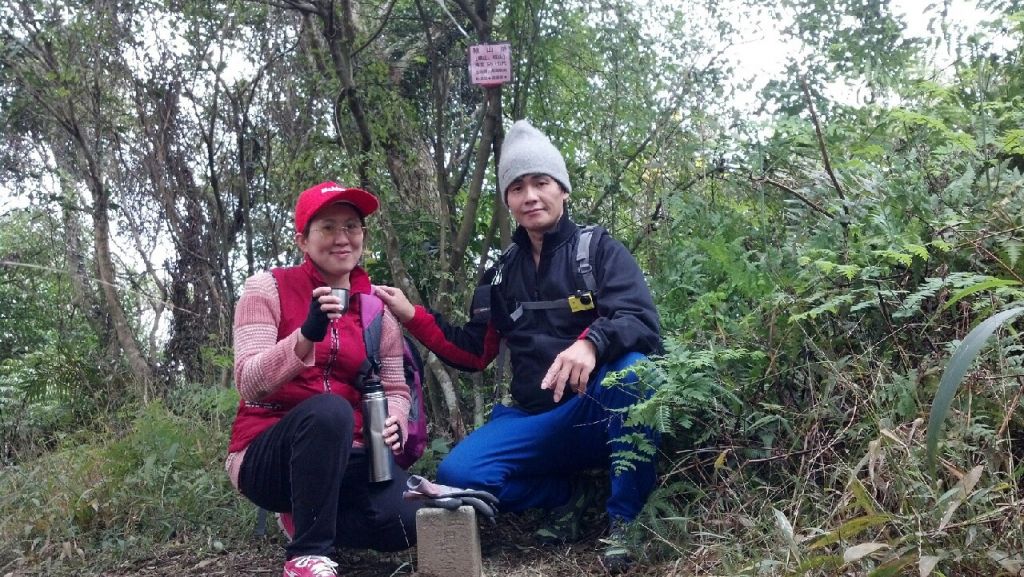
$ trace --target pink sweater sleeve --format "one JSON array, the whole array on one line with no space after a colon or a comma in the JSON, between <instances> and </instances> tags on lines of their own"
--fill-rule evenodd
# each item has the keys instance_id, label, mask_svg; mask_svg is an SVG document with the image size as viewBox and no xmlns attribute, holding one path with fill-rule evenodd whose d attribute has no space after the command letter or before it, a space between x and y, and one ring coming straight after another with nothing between
<instances>
[{"instance_id":1,"label":"pink sweater sleeve","mask_svg":"<svg viewBox=\"0 0 1024 577\"><path fill-rule=\"evenodd\" d=\"M387 308L385 308L382 327L380 355L381 361L381 378L388 400L389 415L397 416L401 429L403 444L407 438L408 418L411 401L409 388L405 380L403 365L403 339L400 325L397 320Z\"/></svg>"},{"instance_id":2,"label":"pink sweater sleeve","mask_svg":"<svg viewBox=\"0 0 1024 577\"><path fill-rule=\"evenodd\" d=\"M244 400L253 401L266 397L307 367L313 365L315 357L312 351L304 358L299 358L294 351L298 330L277 341L278 325L281 319L280 302L275 279L268 271L251 276L245 283L242 295L235 309L233 336L234 342L234 377L240 395Z\"/></svg>"}]
</instances>

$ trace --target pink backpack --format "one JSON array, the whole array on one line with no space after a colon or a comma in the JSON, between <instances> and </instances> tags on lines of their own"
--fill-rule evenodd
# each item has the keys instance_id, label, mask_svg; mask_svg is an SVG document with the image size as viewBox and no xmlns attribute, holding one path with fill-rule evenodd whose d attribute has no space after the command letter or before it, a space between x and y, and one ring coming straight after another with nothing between
<instances>
[{"instance_id":1,"label":"pink backpack","mask_svg":"<svg viewBox=\"0 0 1024 577\"><path fill-rule=\"evenodd\" d=\"M403 363L405 378L410 390L411 399L408 423L407 439L402 453L395 456L396 463L406 470L421 457L427 444L427 425L422 382L423 368L422 358L408 336L403 335ZM372 367L379 368L380 364L379 352L381 339L384 304L380 298L371 294L360 294L360 314L367 357Z\"/></svg>"}]
</instances>

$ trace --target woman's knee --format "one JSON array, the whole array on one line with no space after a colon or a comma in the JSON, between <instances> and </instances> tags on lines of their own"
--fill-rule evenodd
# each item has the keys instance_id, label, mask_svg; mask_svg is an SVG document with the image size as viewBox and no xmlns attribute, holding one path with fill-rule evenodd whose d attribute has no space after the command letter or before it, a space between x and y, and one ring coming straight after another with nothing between
<instances>
[{"instance_id":1,"label":"woman's knee","mask_svg":"<svg viewBox=\"0 0 1024 577\"><path fill-rule=\"evenodd\" d=\"M351 405L346 399L334 394L319 394L304 401L292 409L300 420L299 431L309 434L325 435L343 441L346 437L350 442L354 425L354 412Z\"/></svg>"},{"instance_id":2,"label":"woman's knee","mask_svg":"<svg viewBox=\"0 0 1024 577\"><path fill-rule=\"evenodd\" d=\"M416 545L416 511L421 507L419 503L401 499L382 508L370 512L369 516L364 519L366 534L370 541L369 548L384 552L391 552L403 550Z\"/></svg>"}]
</instances>

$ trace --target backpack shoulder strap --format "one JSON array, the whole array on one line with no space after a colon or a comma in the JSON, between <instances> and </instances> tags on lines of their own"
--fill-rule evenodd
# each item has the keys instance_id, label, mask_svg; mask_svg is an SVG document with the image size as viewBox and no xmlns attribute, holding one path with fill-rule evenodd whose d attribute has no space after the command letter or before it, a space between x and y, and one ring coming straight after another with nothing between
<instances>
[{"instance_id":1,"label":"backpack shoulder strap","mask_svg":"<svg viewBox=\"0 0 1024 577\"><path fill-rule=\"evenodd\" d=\"M597 285L592 264L600 236L606 232L604 228L597 225L588 225L579 230L579 236L577 244L576 258L577 270L583 281L584 289L590 292L596 292ZM598 237L598 241L593 240L596 235Z\"/></svg>"},{"instance_id":2,"label":"backpack shoulder strap","mask_svg":"<svg viewBox=\"0 0 1024 577\"><path fill-rule=\"evenodd\" d=\"M360 294L360 319L363 330L363 335L367 358L373 369L379 371L380 361L380 345L382 334L383 315L384 303L380 298L372 294Z\"/></svg>"},{"instance_id":3,"label":"backpack shoulder strap","mask_svg":"<svg viewBox=\"0 0 1024 577\"><path fill-rule=\"evenodd\" d=\"M502 281L504 269L507 264L519 253L519 246L513 241L503 252L500 256L494 268L497 271L493 274L490 285L499 285Z\"/></svg>"}]
</instances>

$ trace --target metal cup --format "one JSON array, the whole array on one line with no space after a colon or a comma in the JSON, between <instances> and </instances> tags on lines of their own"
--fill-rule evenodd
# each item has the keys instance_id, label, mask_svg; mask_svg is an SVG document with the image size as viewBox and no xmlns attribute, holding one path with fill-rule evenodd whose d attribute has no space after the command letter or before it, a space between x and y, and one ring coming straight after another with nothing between
<instances>
[{"instance_id":1,"label":"metal cup","mask_svg":"<svg viewBox=\"0 0 1024 577\"><path fill-rule=\"evenodd\" d=\"M348 310L349 304L349 289L343 288L337 287L339 288L332 287L331 292L332 295L339 298L341 302L341 314Z\"/></svg>"}]
</instances>

